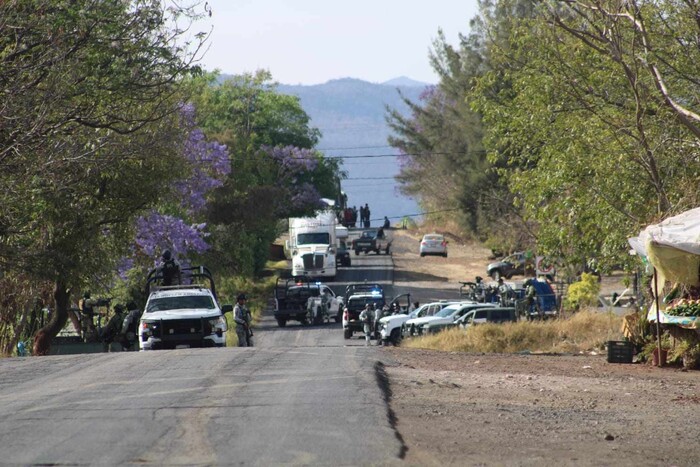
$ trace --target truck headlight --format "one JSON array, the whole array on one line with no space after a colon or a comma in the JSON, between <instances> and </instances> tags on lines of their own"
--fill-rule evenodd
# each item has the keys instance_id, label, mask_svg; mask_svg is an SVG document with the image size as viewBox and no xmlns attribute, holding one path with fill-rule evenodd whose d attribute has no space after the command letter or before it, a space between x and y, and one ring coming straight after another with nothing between
<instances>
[{"instance_id":1,"label":"truck headlight","mask_svg":"<svg viewBox=\"0 0 700 467\"><path fill-rule=\"evenodd\" d=\"M212 333L215 333L218 337L222 337L222 333L227 331L227 324L223 315L218 317L209 319L209 323L212 329Z\"/></svg>"}]
</instances>

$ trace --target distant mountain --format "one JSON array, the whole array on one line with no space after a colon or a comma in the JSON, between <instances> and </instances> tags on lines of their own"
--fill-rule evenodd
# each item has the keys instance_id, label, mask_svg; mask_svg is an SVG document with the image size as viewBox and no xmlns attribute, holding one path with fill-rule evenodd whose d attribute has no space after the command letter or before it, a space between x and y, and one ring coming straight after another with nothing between
<instances>
[{"instance_id":1,"label":"distant mountain","mask_svg":"<svg viewBox=\"0 0 700 467\"><path fill-rule=\"evenodd\" d=\"M390 130L385 120L387 106L405 114L409 111L401 96L417 103L427 84L401 77L379 84L351 78L336 79L317 85L279 85L278 90L282 93L299 97L302 106L312 120L312 124L322 132L322 138L317 148L330 157L345 157L343 167L348 173L348 179L342 185L347 194L349 204L359 206L369 203L372 219L382 219L386 215L394 222L400 216L419 213L416 201L399 194L394 179L381 180L377 177L394 177L399 172L399 157L386 157L396 155L397 151L387 145Z\"/></svg>"},{"instance_id":2,"label":"distant mountain","mask_svg":"<svg viewBox=\"0 0 700 467\"><path fill-rule=\"evenodd\" d=\"M417 87L424 88L431 85L431 84L414 80L404 76L392 79L381 84L388 86L409 87Z\"/></svg>"}]
</instances>

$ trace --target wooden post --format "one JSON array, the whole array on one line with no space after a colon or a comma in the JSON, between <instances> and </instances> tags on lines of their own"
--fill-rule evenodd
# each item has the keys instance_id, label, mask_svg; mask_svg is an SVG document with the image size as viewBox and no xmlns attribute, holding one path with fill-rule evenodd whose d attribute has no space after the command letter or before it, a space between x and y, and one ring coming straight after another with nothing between
<instances>
[{"instance_id":1,"label":"wooden post","mask_svg":"<svg viewBox=\"0 0 700 467\"><path fill-rule=\"evenodd\" d=\"M656 327L657 347L658 357L657 359L659 368L663 366L661 342L660 323L660 318L658 280L658 276L656 268L654 268L654 294L656 313Z\"/></svg>"}]
</instances>

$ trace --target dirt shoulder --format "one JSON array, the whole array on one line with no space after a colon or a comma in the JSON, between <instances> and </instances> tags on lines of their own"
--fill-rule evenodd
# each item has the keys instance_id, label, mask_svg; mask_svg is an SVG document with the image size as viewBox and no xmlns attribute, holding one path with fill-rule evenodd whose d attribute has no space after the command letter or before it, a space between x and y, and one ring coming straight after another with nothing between
<instances>
[{"instance_id":1,"label":"dirt shoulder","mask_svg":"<svg viewBox=\"0 0 700 467\"><path fill-rule=\"evenodd\" d=\"M570 356L532 355L478 355L399 348L383 348L382 353L390 388L390 407L395 416L396 428L408 448L405 461L412 465L697 465L700 409L700 371L683 372L674 368L658 368L642 364L609 364L603 355ZM472 280L477 275L484 276L490 252L482 246L451 240L448 258L418 256L419 233L396 231L394 242L395 284L421 288L425 297L456 292L461 280ZM615 291L622 286L618 277L604 278L604 287Z\"/></svg>"},{"instance_id":2,"label":"dirt shoulder","mask_svg":"<svg viewBox=\"0 0 700 467\"><path fill-rule=\"evenodd\" d=\"M413 465L697 465L697 445L700 432L697 422L700 411L700 374L672 369L660 369L646 365L610 364L601 356L473 355L393 348L386 348L384 354L391 391L391 407L397 419L396 427L408 447L405 460Z\"/></svg>"}]
</instances>

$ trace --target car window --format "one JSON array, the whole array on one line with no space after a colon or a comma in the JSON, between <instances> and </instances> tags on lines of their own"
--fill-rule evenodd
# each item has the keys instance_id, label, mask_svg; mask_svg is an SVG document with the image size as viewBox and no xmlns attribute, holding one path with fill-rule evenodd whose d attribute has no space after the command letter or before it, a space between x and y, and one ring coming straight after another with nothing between
<instances>
[{"instance_id":1,"label":"car window","mask_svg":"<svg viewBox=\"0 0 700 467\"><path fill-rule=\"evenodd\" d=\"M485 310L477 310L474 315L474 319L485 319L487 316L487 311Z\"/></svg>"},{"instance_id":2,"label":"car window","mask_svg":"<svg viewBox=\"0 0 700 467\"><path fill-rule=\"evenodd\" d=\"M216 309L212 296L200 295L198 296L181 296L156 298L149 301L146 311L147 313L166 310L189 309Z\"/></svg>"},{"instance_id":3,"label":"car window","mask_svg":"<svg viewBox=\"0 0 700 467\"><path fill-rule=\"evenodd\" d=\"M425 240L436 241L442 241L444 237L441 235L426 235L422 238Z\"/></svg>"},{"instance_id":4,"label":"car window","mask_svg":"<svg viewBox=\"0 0 700 467\"><path fill-rule=\"evenodd\" d=\"M444 308L434 315L437 317L448 317L450 316L457 311L458 311L458 308L453 306L449 306Z\"/></svg>"}]
</instances>

